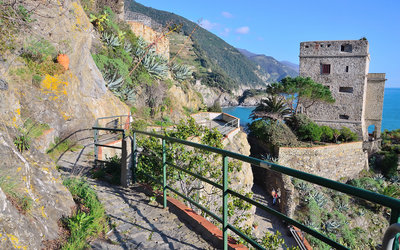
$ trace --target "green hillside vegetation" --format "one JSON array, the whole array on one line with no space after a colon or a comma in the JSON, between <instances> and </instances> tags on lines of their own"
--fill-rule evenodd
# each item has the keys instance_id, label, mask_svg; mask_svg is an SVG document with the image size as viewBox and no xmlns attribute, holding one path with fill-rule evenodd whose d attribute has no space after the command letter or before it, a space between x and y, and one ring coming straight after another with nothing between
<instances>
[{"instance_id":1,"label":"green hillside vegetation","mask_svg":"<svg viewBox=\"0 0 400 250\"><path fill-rule=\"evenodd\" d=\"M235 48L225 42L215 35L200 27L199 27L192 36L193 44L192 43L193 52L198 57L194 59L201 67L195 76L198 79L203 78L203 83L212 86L220 87L226 90L231 90L240 85L257 86L266 84L255 74L258 70L256 65L250 61ZM131 11L141 13L151 18L164 26L169 23L176 24L182 24L181 32L187 37L196 26L198 25L182 17L169 12L157 10L132 1L127 8Z\"/></svg>"},{"instance_id":2,"label":"green hillside vegetation","mask_svg":"<svg viewBox=\"0 0 400 250\"><path fill-rule=\"evenodd\" d=\"M278 81L288 76L293 77L295 77L299 75L296 71L281 63L274 58L270 56L261 55L257 55L255 56L249 58L249 59L257 64L269 75L268 80L270 82Z\"/></svg>"},{"instance_id":3,"label":"green hillside vegetation","mask_svg":"<svg viewBox=\"0 0 400 250\"><path fill-rule=\"evenodd\" d=\"M287 76L294 77L298 76L298 72L292 68L280 62L274 58L273 57L260 54L255 54L243 49L238 49L240 52L250 60L260 66L260 67L267 75L267 81L270 82L274 82L279 81Z\"/></svg>"}]
</instances>

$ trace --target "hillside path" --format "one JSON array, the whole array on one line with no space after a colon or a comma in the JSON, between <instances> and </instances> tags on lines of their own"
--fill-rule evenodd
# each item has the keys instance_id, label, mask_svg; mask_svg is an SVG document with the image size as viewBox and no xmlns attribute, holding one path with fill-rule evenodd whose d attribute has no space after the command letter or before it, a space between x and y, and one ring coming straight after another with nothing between
<instances>
[{"instance_id":1,"label":"hillside path","mask_svg":"<svg viewBox=\"0 0 400 250\"><path fill-rule=\"evenodd\" d=\"M89 171L93 165L92 157L90 152L93 152L93 147L88 146L82 154L74 168L75 163L80 151L72 152L68 151L62 155L57 164L64 176L70 176L72 172L76 174L78 173L86 177L91 186L96 192L100 201L105 208L106 212L110 219L110 231L106 233L106 240L94 240L91 244L92 249L196 249L216 249L192 229L188 224L181 220L167 209L163 209L159 203L150 201L143 188L137 185L126 189L108 184L105 182L94 180L88 177Z\"/></svg>"}]
</instances>

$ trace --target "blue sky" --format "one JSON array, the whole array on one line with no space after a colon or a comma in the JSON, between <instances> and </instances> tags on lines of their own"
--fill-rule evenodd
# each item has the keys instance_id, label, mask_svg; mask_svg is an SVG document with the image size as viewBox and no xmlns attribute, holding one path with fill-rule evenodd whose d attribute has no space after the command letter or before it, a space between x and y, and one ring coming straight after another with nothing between
<instances>
[{"instance_id":1,"label":"blue sky","mask_svg":"<svg viewBox=\"0 0 400 250\"><path fill-rule=\"evenodd\" d=\"M286 60L298 64L299 44L303 41L326 40L353 40L367 37L370 46L369 50L371 59L369 73L386 73L386 87L393 87L400 88L400 0L363 0L300 1L294 0L290 1L268 0L202 0L198 1L186 0L139 0L138 2L150 7L175 13L195 22L202 19L202 26L215 34L233 46L246 49L254 53L272 56L279 60Z\"/></svg>"}]
</instances>

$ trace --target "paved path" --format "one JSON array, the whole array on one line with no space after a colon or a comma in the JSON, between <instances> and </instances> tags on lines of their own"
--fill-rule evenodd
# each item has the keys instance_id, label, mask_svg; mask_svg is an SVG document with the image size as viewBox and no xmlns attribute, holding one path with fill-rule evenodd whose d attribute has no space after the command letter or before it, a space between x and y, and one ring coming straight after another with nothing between
<instances>
[{"instance_id":1,"label":"paved path","mask_svg":"<svg viewBox=\"0 0 400 250\"><path fill-rule=\"evenodd\" d=\"M112 230L107 233L106 240L97 240L91 243L92 249L215 249L189 226L182 221L174 214L162 208L160 204L155 202L151 203L149 198L144 192L143 188L139 186L134 186L128 189L125 189L110 185L104 182L88 178L88 181L96 192L101 203L104 205L106 212L110 219L110 225ZM64 176L68 176L72 173L87 176L93 162L91 154L93 147L88 145L80 156L79 161L75 164L80 151L72 152L68 151L62 155L57 164L60 170Z\"/></svg>"},{"instance_id":2,"label":"paved path","mask_svg":"<svg viewBox=\"0 0 400 250\"><path fill-rule=\"evenodd\" d=\"M259 222L259 226L254 231L255 236L261 238L266 231L269 231L275 234L278 230L282 234L281 238L282 237L288 247L297 245L293 237L288 235L288 229L281 220L274 216L261 209L256 208L256 212L254 220L255 221ZM272 205L272 200L271 196L266 193L261 187L254 183L252 191L254 193L253 197L256 201L268 206L274 209L277 209L277 207ZM282 246L282 249L286 249L286 247Z\"/></svg>"},{"instance_id":3,"label":"paved path","mask_svg":"<svg viewBox=\"0 0 400 250\"><path fill-rule=\"evenodd\" d=\"M108 242L96 241L92 243L92 249L215 249L207 243L207 242L194 232L192 228L184 222L179 220L177 216L163 209L159 203L155 202L151 203L140 186L135 186L130 189L121 189L101 182L91 181L92 185L97 192L100 201L105 207L107 213L110 217L110 222L114 229L107 234Z\"/></svg>"}]
</instances>

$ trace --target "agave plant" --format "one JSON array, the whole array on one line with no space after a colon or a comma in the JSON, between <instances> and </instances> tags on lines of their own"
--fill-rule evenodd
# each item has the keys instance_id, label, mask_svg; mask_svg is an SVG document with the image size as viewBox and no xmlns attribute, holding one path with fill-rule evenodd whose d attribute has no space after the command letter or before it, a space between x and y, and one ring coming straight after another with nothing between
<instances>
[{"instance_id":1,"label":"agave plant","mask_svg":"<svg viewBox=\"0 0 400 250\"><path fill-rule=\"evenodd\" d=\"M129 54L131 53L133 49L132 50L132 45L129 41L125 41L124 45L123 49L124 47L125 52L129 53Z\"/></svg>"},{"instance_id":2,"label":"agave plant","mask_svg":"<svg viewBox=\"0 0 400 250\"><path fill-rule=\"evenodd\" d=\"M338 222L333 220L329 221L327 221L327 222L323 224L323 229L325 232L332 233L336 232L342 225Z\"/></svg>"},{"instance_id":3,"label":"agave plant","mask_svg":"<svg viewBox=\"0 0 400 250\"><path fill-rule=\"evenodd\" d=\"M121 46L121 43L117 35L115 35L111 33L103 32L101 38L102 41L109 47L113 49L117 47Z\"/></svg>"},{"instance_id":4,"label":"agave plant","mask_svg":"<svg viewBox=\"0 0 400 250\"><path fill-rule=\"evenodd\" d=\"M142 62L143 65L149 73L158 78L162 78L167 76L168 72L168 68L166 60L163 58L154 54L148 53L145 57Z\"/></svg>"},{"instance_id":5,"label":"agave plant","mask_svg":"<svg viewBox=\"0 0 400 250\"><path fill-rule=\"evenodd\" d=\"M316 223L310 220L306 220L308 221L305 221L304 225L308 227L312 228L316 230L319 230L320 229L320 225L319 225Z\"/></svg>"},{"instance_id":6,"label":"agave plant","mask_svg":"<svg viewBox=\"0 0 400 250\"><path fill-rule=\"evenodd\" d=\"M110 90L114 90L117 89L123 85L124 81L123 77L119 76L120 75L116 72L112 73L110 72L108 72L104 74L104 80L106 81L106 85Z\"/></svg>"},{"instance_id":7,"label":"agave plant","mask_svg":"<svg viewBox=\"0 0 400 250\"><path fill-rule=\"evenodd\" d=\"M314 198L314 199L316 202L318 206L322 208L327 202L327 198L321 193L317 191L310 193L310 197Z\"/></svg>"},{"instance_id":8,"label":"agave plant","mask_svg":"<svg viewBox=\"0 0 400 250\"><path fill-rule=\"evenodd\" d=\"M385 181L385 177L381 174L377 174L374 178L374 180L378 181L382 180Z\"/></svg>"},{"instance_id":9,"label":"agave plant","mask_svg":"<svg viewBox=\"0 0 400 250\"><path fill-rule=\"evenodd\" d=\"M310 192L312 187L307 183L303 181L300 181L296 186L295 184L295 188L299 190L301 192L305 194L309 193Z\"/></svg>"},{"instance_id":10,"label":"agave plant","mask_svg":"<svg viewBox=\"0 0 400 250\"><path fill-rule=\"evenodd\" d=\"M344 203L346 202L341 201L338 205L337 207L340 212L343 212L348 210L349 209L348 204Z\"/></svg>"},{"instance_id":11,"label":"agave plant","mask_svg":"<svg viewBox=\"0 0 400 250\"><path fill-rule=\"evenodd\" d=\"M192 71L189 66L185 65L179 64L174 63L171 67L171 70L175 79L179 81L183 81L187 79L192 75Z\"/></svg>"}]
</instances>

